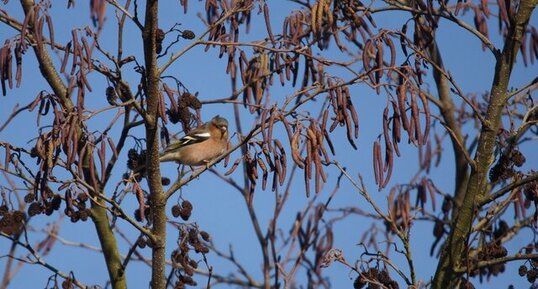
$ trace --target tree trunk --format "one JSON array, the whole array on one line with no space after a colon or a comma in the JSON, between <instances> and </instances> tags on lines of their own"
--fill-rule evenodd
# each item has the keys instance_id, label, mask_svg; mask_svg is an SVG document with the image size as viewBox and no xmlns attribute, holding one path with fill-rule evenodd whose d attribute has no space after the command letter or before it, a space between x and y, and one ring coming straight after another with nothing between
<instances>
[{"instance_id":1,"label":"tree trunk","mask_svg":"<svg viewBox=\"0 0 538 289\"><path fill-rule=\"evenodd\" d=\"M147 108L145 115L146 134L147 144L147 152L146 162L148 182L150 193L150 204L153 224L152 231L155 241L152 245L152 272L151 289L166 289L166 283L165 264L166 224L167 220L166 213L166 197L162 189L160 170L159 153L158 125L160 93L159 88L159 69L157 64L156 39L156 34L158 27L158 0L152 1L147 1L146 7L145 22L143 33L146 76L145 82L146 86Z\"/></svg>"},{"instance_id":2,"label":"tree trunk","mask_svg":"<svg viewBox=\"0 0 538 289\"><path fill-rule=\"evenodd\" d=\"M482 125L473 167L467 184L467 189L443 251L432 284L432 289L455 288L458 281L456 268L464 266L462 256L467 256L468 246L467 241L471 232L476 210L475 205L484 195L486 191L488 171L494 160L494 150L498 128L501 122L502 110L505 106L508 99L507 90L514 62L529 20L537 3L535 0L520 1L519 8L510 26L503 50L497 57L495 72L489 103L485 117L485 121Z\"/></svg>"}]
</instances>

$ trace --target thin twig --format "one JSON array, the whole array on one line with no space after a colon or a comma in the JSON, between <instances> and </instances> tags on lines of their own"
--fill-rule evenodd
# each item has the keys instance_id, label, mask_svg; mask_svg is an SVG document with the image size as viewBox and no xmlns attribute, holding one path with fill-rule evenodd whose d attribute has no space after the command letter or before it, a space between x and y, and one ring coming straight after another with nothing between
<instances>
[{"instance_id":1,"label":"thin twig","mask_svg":"<svg viewBox=\"0 0 538 289\"><path fill-rule=\"evenodd\" d=\"M32 246L27 243L23 243L17 239L14 238L0 231L0 236L4 237L10 240L20 246L28 250L35 259L35 260L17 258L16 256L6 255L0 256L1 259L5 257L10 258L29 264L35 264L40 265L46 268L62 278L71 280L75 285L83 289L89 288L83 284L79 281L75 279L71 279L70 274L66 274L55 267L48 263L39 256L32 247Z\"/></svg>"}]
</instances>

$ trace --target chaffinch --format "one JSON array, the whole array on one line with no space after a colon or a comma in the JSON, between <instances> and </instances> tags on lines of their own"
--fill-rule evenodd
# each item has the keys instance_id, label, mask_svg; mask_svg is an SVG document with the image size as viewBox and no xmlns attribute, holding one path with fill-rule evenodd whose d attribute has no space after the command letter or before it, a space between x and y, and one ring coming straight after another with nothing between
<instances>
[{"instance_id":1,"label":"chaffinch","mask_svg":"<svg viewBox=\"0 0 538 289\"><path fill-rule=\"evenodd\" d=\"M193 166L207 165L212 160L218 157L225 152L228 146L228 120L217 115L210 121L193 130L179 140L168 145L160 156L160 161L165 162L174 161L184 165Z\"/></svg>"}]
</instances>

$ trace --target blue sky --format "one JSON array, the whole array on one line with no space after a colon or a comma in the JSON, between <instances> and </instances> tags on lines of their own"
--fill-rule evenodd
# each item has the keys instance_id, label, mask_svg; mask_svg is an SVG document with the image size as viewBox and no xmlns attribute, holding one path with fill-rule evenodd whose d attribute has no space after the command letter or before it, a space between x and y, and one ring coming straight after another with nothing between
<instances>
[{"instance_id":1,"label":"blue sky","mask_svg":"<svg viewBox=\"0 0 538 289\"><path fill-rule=\"evenodd\" d=\"M182 195L195 205L192 219L203 229L211 233L216 244L225 252L231 243L236 256L256 278L261 279L261 257L242 195L207 172L182 190ZM351 149L341 128L333 137L337 150L336 158L349 169L352 176L362 175L376 202L385 207L388 190L377 192L371 171L371 145L381 131L381 113L387 98L377 95L365 85L354 85L350 89L361 120L361 136L358 141L358 150ZM494 66L493 55L481 50L480 44L472 35L443 20L438 36L446 66L465 93L483 92L490 89ZM224 74L226 59L218 59L218 50L205 51L201 45L188 52L165 73L179 78L191 92L198 92L201 101L229 96L231 92L229 76ZM101 255L93 251L58 244L45 259L63 271L74 270L76 277L84 283L103 285L108 276ZM3 123L16 103L24 105L32 101L39 91L48 88L37 72L32 52L28 52L24 59L22 87L8 91L7 97L0 97L0 123ZM364 252L357 244L363 234L371 229L370 220L363 217L351 217L334 225L335 236L334 247L343 249L347 260L352 263ZM412 231L412 244L418 278L427 281L434 273L437 260L429 257L432 229L431 224L418 221ZM55 24L56 38L59 43L69 42L71 27L92 26L86 3L78 1L75 9L65 10L65 3L56 3L58 10ZM163 1L159 25L166 29L178 21L183 29L189 29L199 34L205 29L195 14L204 5L197 1L190 1L189 13L185 16L175 3ZM11 141L23 146L37 135L36 118L32 113L22 113L0 135L0 141ZM64 218L59 235L71 242L99 246L93 225L89 222L73 224ZM414 175L417 165L416 148L402 144L403 156L395 160L394 175L389 185L406 182ZM43 287L51 273L39 266L24 266L12 283L12 288L28 288ZM294 183L293 192L280 220L285 234L296 216L309 200L305 197L303 184L299 181ZM451 151L447 145L441 167L433 170L430 176L446 193L453 190L453 168ZM329 207L353 206L372 211L348 181L343 181L340 189ZM528 288L528 281L516 275L519 262L515 262L502 277L492 279L490 285L474 282L475 288L507 288L511 283L517 288ZM274 194L258 190L255 195L254 206L263 228L269 223L274 204ZM148 267L138 262L133 262L128 266L127 275L129 288L145 288L151 275ZM87 109L95 109L107 104L104 93L107 83L94 73L90 78L94 91L87 94ZM332 277L333 288L351 288L355 275L339 263L324 270ZM134 55L143 60L140 35L132 24L127 24L127 35L124 55ZM116 28L113 9L109 6L105 28L102 33L101 45L112 50L116 44ZM519 57L510 85L517 87L536 77L536 66L524 68ZM375 17L379 28L399 29L407 15L388 12ZM280 33L281 21L292 5L288 2L271 2L273 32ZM233 111L231 105L205 105L201 115L206 120L217 114L232 119ZM262 16L254 13L251 32L244 40L257 39L266 32ZM293 88L276 86L271 92L271 101L279 103L294 92ZM216 273L234 271L228 263L209 253L209 261ZM318 197L321 202L326 200L335 184L337 172L329 169L329 180ZM43 216L32 219L30 227L38 231L61 216L57 212L50 219ZM125 235L133 239L138 235L126 222L119 219L118 226ZM527 166L536 168L538 152L528 147ZM0 42L14 36L16 32L0 24ZM522 235L512 241L508 251L526 244L529 235ZM162 175L172 178L176 175L176 165L162 165ZM1 8L19 16L18 3L12 1ZM92 130L101 130L109 122L100 119L90 122ZM140 78L133 70L125 69L126 78L133 84ZM172 250L177 233L169 226L168 249ZM494 25L490 25L490 34L495 45L501 45ZM133 197L126 199L125 207L135 209L137 200ZM113 173L118 182L124 169L121 162ZM10 244L4 239L0 239L0 252L6 252ZM245 112L243 125L247 130L253 118ZM393 252L397 264L407 272L403 259ZM123 253L127 252L129 246L118 236ZM223 174L227 169L220 163L214 168ZM180 125L169 125L168 129L173 132L180 130ZM130 133L143 138L143 128ZM241 181L239 168L231 177ZM189 43L185 40L175 47L179 50ZM340 57L333 44L330 55ZM0 272L4 271L5 259L0 259ZM237 150L231 157L232 162L241 155ZM116 113L112 111L102 116L108 119ZM277 128L277 135L284 136L283 128ZM109 135L118 135L118 128L114 128ZM146 248L143 253L149 257L152 253ZM0 185L6 187L6 180L1 178ZM24 249L19 249L17 254L25 254ZM34 241L45 235L38 233ZM107 189L113 190L114 180ZM531 24L538 24L535 16ZM339 214L328 214L328 219ZM175 196L170 199L172 203L177 200ZM302 172L296 177L302 180ZM233 124L229 130L236 131ZM473 23L469 15L466 20ZM301 112L308 112L309 106ZM318 110L311 110L314 116Z\"/></svg>"}]
</instances>

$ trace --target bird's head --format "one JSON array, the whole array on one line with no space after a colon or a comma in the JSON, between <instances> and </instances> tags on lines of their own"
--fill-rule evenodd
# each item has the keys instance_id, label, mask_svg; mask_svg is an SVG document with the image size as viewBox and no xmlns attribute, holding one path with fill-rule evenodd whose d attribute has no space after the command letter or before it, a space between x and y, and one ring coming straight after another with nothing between
<instances>
[{"instance_id":1,"label":"bird's head","mask_svg":"<svg viewBox=\"0 0 538 289\"><path fill-rule=\"evenodd\" d=\"M223 137L227 137L228 125L228 121L224 118L223 118L218 115L211 120L212 124L220 130Z\"/></svg>"}]
</instances>

